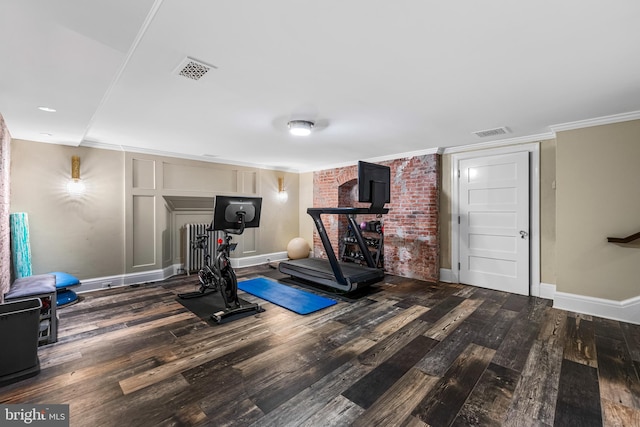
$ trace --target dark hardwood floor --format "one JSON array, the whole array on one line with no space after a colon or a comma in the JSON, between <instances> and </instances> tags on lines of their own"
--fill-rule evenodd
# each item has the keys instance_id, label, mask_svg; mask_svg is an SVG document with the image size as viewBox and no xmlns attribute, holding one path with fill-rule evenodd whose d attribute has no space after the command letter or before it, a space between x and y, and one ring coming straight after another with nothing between
<instances>
[{"instance_id":1,"label":"dark hardwood floor","mask_svg":"<svg viewBox=\"0 0 640 427\"><path fill-rule=\"evenodd\" d=\"M357 298L338 297L339 304L304 317L246 294L240 296L249 301L260 301L266 311L220 325L202 320L176 301L176 293L193 290L196 277L178 276L164 282L86 293L78 304L59 310L60 323L59 342L38 349L42 369L39 376L0 388L0 403L70 403L71 426L246 426L450 426L640 426L640 326L552 309L548 300L453 284L434 284L392 276ZM280 279L284 277L269 267L240 270L240 276L262 275Z\"/></svg>"}]
</instances>

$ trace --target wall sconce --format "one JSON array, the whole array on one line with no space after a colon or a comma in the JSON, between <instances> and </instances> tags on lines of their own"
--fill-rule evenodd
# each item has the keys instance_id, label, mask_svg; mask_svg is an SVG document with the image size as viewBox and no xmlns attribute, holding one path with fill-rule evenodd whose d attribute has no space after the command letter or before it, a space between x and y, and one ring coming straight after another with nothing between
<instances>
[{"instance_id":1,"label":"wall sconce","mask_svg":"<svg viewBox=\"0 0 640 427\"><path fill-rule=\"evenodd\" d=\"M74 155L71 159L71 178L67 185L67 190L70 195L74 197L78 197L82 195L85 191L85 185L80 178L80 157Z\"/></svg>"},{"instance_id":2,"label":"wall sconce","mask_svg":"<svg viewBox=\"0 0 640 427\"><path fill-rule=\"evenodd\" d=\"M283 202L287 201L288 197L288 195L284 187L284 178L282 177L278 177L278 191L277 195L278 199L279 200Z\"/></svg>"}]
</instances>

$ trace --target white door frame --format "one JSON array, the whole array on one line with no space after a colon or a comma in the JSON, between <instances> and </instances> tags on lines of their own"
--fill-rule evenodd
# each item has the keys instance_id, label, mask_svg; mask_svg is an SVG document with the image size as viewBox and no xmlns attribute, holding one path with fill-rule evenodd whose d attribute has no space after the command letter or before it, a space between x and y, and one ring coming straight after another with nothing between
<instances>
[{"instance_id":1,"label":"white door frame","mask_svg":"<svg viewBox=\"0 0 640 427\"><path fill-rule=\"evenodd\" d=\"M539 168L540 163L539 142L488 149L451 154L451 190L452 194L451 203L451 275L454 282L459 283L459 272L458 267L459 259L460 230L458 222L459 210L459 164L461 160L526 151L530 152L530 204L530 221L531 225L530 232L530 296L540 296L540 177Z\"/></svg>"}]
</instances>

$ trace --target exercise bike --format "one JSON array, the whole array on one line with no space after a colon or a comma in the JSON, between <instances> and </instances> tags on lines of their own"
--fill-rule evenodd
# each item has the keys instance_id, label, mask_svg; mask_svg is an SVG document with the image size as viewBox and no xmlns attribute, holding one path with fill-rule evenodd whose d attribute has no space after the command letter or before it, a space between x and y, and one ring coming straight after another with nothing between
<instances>
[{"instance_id":1,"label":"exercise bike","mask_svg":"<svg viewBox=\"0 0 640 427\"><path fill-rule=\"evenodd\" d=\"M178 296L183 299L197 298L217 292L219 287L219 282L218 277L221 277L220 268L216 268L221 260L217 259L222 255L217 255L215 264L211 264L211 256L209 252L209 234L200 234L196 236L195 241L191 241L191 248L203 251L204 266L198 270L199 290L194 292L179 294ZM222 239L218 239L218 250L223 249L221 244L223 243ZM209 232L213 231L211 227L205 230ZM236 247L229 248L232 250ZM217 270L217 274L213 272Z\"/></svg>"},{"instance_id":2,"label":"exercise bike","mask_svg":"<svg viewBox=\"0 0 640 427\"><path fill-rule=\"evenodd\" d=\"M237 278L230 261L230 252L237 248L237 243L231 243L232 235L240 235L244 232L246 212L240 210L236 212L236 220L234 224L240 227L236 229L221 229L224 233L224 239L218 239L217 255L212 263L208 247L208 234L196 235L196 241L192 243L193 247L204 250L205 265L198 271L199 291L177 295L183 299L197 298L212 294L219 291L224 303L224 308L212 314L211 318L219 323L225 318L236 314L253 311L260 312L264 310L256 303L249 303L238 298L237 291ZM210 226L206 231L212 231L216 228Z\"/></svg>"}]
</instances>

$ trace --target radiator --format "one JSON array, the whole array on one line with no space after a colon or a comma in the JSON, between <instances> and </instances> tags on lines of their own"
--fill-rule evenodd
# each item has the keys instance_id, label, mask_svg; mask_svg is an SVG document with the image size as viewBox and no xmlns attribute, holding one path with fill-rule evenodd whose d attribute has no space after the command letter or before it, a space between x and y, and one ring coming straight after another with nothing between
<instances>
[{"instance_id":1,"label":"radiator","mask_svg":"<svg viewBox=\"0 0 640 427\"><path fill-rule=\"evenodd\" d=\"M184 236L184 269L188 276L191 272L196 272L205 265L205 250L192 246L195 244L197 235L208 234L208 249L212 259L215 255L217 246L217 236L219 232L206 230L211 225L207 223L200 223L198 224L185 224L183 236Z\"/></svg>"}]
</instances>

